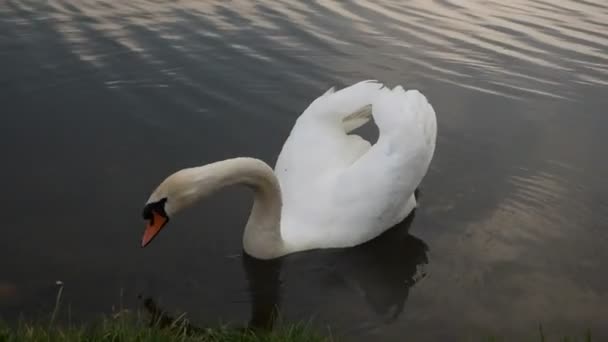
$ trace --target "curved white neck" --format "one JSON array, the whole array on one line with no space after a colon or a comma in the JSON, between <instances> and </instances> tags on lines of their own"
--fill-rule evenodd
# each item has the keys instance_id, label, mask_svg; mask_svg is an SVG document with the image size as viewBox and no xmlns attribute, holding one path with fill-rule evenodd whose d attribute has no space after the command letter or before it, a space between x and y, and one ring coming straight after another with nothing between
<instances>
[{"instance_id":1,"label":"curved white neck","mask_svg":"<svg viewBox=\"0 0 608 342\"><path fill-rule=\"evenodd\" d=\"M243 245L245 252L254 257L261 259L271 259L285 254L285 248L280 229L282 202L280 185L271 167L261 160L252 158L234 158L198 167L183 170L178 172L189 178L189 183L182 193L181 200L185 205L189 204L224 187L239 184L245 185L254 190L254 202L243 236Z\"/></svg>"}]
</instances>

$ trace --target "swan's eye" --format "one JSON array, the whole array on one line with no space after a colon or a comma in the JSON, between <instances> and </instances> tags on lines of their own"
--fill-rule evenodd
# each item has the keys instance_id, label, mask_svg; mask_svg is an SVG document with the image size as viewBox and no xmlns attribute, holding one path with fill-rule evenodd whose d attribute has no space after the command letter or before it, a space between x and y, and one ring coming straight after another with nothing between
<instances>
[{"instance_id":1,"label":"swan's eye","mask_svg":"<svg viewBox=\"0 0 608 342\"><path fill-rule=\"evenodd\" d=\"M167 202L167 198L164 198L156 202L147 203L143 210L142 216L144 220L154 220L154 211L162 216L167 217L165 210L165 203Z\"/></svg>"}]
</instances>

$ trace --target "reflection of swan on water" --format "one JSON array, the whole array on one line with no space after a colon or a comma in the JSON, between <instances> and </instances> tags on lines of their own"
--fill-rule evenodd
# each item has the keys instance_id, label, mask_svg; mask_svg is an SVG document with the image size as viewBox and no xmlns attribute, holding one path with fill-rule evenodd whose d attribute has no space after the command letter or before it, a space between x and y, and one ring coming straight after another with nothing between
<instances>
[{"instance_id":1,"label":"reflection of swan on water","mask_svg":"<svg viewBox=\"0 0 608 342\"><path fill-rule=\"evenodd\" d=\"M290 262L289 257L269 260L260 260L243 253L242 264L248 281L251 306L251 315L248 327L255 329L273 329L276 317L281 311L281 297L284 290L291 287L290 280L318 284L324 293L338 293L363 297L367 305L383 322L390 322L400 315L408 296L410 287L414 285L420 276L419 268L427 263L427 246L423 241L409 234L408 230L416 213L412 213L408 218L379 237L354 248L326 250L297 256L309 264L322 265L322 269L317 269L312 273L300 274L294 279L281 280L282 265ZM155 318L161 310L150 305L153 301L147 299L146 306ZM322 301L327 298L316 298L308 293L305 298L312 303ZM324 278L340 279L329 284Z\"/></svg>"},{"instance_id":2,"label":"reflection of swan on water","mask_svg":"<svg viewBox=\"0 0 608 342\"><path fill-rule=\"evenodd\" d=\"M416 213L414 213L404 221L378 238L356 248L341 251L337 256L333 274L344 279L345 284L364 297L369 307L386 322L396 319L402 312L411 287L424 276L421 268L428 263L427 255L428 247L423 241L409 234L408 230Z\"/></svg>"},{"instance_id":3,"label":"reflection of swan on water","mask_svg":"<svg viewBox=\"0 0 608 342\"><path fill-rule=\"evenodd\" d=\"M397 318L402 312L410 289L423 275L419 269L428 262L427 255L428 247L423 241L409 234L408 231L415 215L413 212L408 218L382 235L362 245L347 249L328 250L301 256L308 264L323 265L320 271L306 274L312 277L338 279L339 281L324 281L320 284L322 292L330 296L332 292L363 297L369 309L383 321L387 323ZM244 254L243 263L249 283L252 299L252 315L250 323L254 327L265 328L272 327L274 319L280 306L281 289L290 287L289 279L281 281L280 270L282 263L288 263L289 259L268 261L255 259ZM313 302L323 301L328 298L311 298L308 294L306 298ZM297 275L293 280L301 282L304 275ZM305 280L311 283L319 282L309 279Z\"/></svg>"},{"instance_id":4,"label":"reflection of swan on water","mask_svg":"<svg viewBox=\"0 0 608 342\"><path fill-rule=\"evenodd\" d=\"M324 248L351 247L367 242L401 221L416 207L415 190L426 173L434 153L436 136L436 119L434 110L421 93L414 90L406 92L399 86L391 90L378 83L368 81L359 83L336 92L331 89L312 103L297 120L279 155L274 171L263 161L251 158L234 158L202 166L180 170L163 181L150 196L142 214L148 222L141 245L146 246L161 230L173 215L204 197L224 187L235 184L243 184L253 188L255 195L253 207L243 235L243 247L248 254L259 259L271 259L299 251ZM379 130L379 140L373 145L351 131L370 121L372 116Z\"/></svg>"}]
</instances>

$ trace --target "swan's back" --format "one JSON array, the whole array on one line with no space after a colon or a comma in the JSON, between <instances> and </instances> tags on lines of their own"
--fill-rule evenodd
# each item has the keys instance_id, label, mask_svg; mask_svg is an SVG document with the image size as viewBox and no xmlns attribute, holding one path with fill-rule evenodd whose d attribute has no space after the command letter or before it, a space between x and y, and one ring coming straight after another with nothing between
<instances>
[{"instance_id":1,"label":"swan's back","mask_svg":"<svg viewBox=\"0 0 608 342\"><path fill-rule=\"evenodd\" d=\"M390 90L375 82L362 82L336 92L329 91L314 101L298 119L279 156L275 169L283 193L282 230L283 238L291 249L298 250L312 248L347 247L362 243L376 236L405 218L415 206L414 192L426 173L435 150L436 132L436 116L432 107L421 93L415 90L405 92L400 86ZM347 134L353 127L357 127L369 119L371 113L379 129L379 140L373 145L356 135Z\"/></svg>"}]
</instances>

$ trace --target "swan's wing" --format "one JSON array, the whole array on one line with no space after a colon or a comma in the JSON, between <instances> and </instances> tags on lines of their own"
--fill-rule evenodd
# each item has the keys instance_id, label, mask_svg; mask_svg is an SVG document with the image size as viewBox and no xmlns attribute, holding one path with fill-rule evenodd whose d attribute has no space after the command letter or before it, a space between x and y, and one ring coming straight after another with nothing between
<instances>
[{"instance_id":1,"label":"swan's wing","mask_svg":"<svg viewBox=\"0 0 608 342\"><path fill-rule=\"evenodd\" d=\"M371 104L365 106L354 112L346 116L342 121L343 126L345 133L349 133L367 123L371 119L372 115L372 108Z\"/></svg>"},{"instance_id":2,"label":"swan's wing","mask_svg":"<svg viewBox=\"0 0 608 342\"><path fill-rule=\"evenodd\" d=\"M313 101L299 117L285 143L276 163L275 170L281 182L291 178L295 182L308 177L312 177L351 163L372 146L361 137L347 133L369 121L371 117L371 105L383 85L374 81L363 81L335 92L333 87Z\"/></svg>"},{"instance_id":3,"label":"swan's wing","mask_svg":"<svg viewBox=\"0 0 608 342\"><path fill-rule=\"evenodd\" d=\"M362 137L346 133L370 120L371 105L383 85L373 81L364 81L338 91L331 89L311 103L298 119L284 145L275 165L275 173L280 183L283 197L283 219L291 219L306 226L327 226L319 223L331 216L331 198L328 194L334 181L333 175L341 172L369 149L372 145Z\"/></svg>"},{"instance_id":4,"label":"swan's wing","mask_svg":"<svg viewBox=\"0 0 608 342\"><path fill-rule=\"evenodd\" d=\"M400 87L390 90L373 81L365 81L335 92L331 89L312 103L298 119L285 143L276 163L275 172L281 185L283 197L282 232L285 240L301 246L328 247L346 247L367 241L402 220L416 204L412 194L426 173L434 152L436 135L436 123L435 112L422 94L417 91L405 91ZM372 146L360 137L346 133L349 129L369 120L369 105L380 133L377 143Z\"/></svg>"},{"instance_id":5,"label":"swan's wing","mask_svg":"<svg viewBox=\"0 0 608 342\"><path fill-rule=\"evenodd\" d=\"M334 184L334 200L338 207L346 208L342 216L352 218L353 222L360 222L361 229L369 229L373 226L385 229L403 219L409 212L404 212L403 208L407 206L412 195L426 173L435 150L436 132L436 118L435 113L425 96L415 90L405 91L400 86L393 89L382 89L372 103L374 120L378 126L380 134L378 142L339 175Z\"/></svg>"},{"instance_id":6,"label":"swan's wing","mask_svg":"<svg viewBox=\"0 0 608 342\"><path fill-rule=\"evenodd\" d=\"M314 121L321 122L344 129L347 133L371 120L371 104L379 89L383 88L382 84L372 80L368 80L359 82L353 85L337 91L333 87L312 102L304 111L301 115L298 121Z\"/></svg>"},{"instance_id":7,"label":"swan's wing","mask_svg":"<svg viewBox=\"0 0 608 342\"><path fill-rule=\"evenodd\" d=\"M329 88L324 94L319 97L304 111L303 116L306 117L310 116L319 118L328 117L335 117L342 120L342 124L345 132L349 133L369 122L372 117L372 108L371 104L364 105L352 112L348 113L353 107L346 107L343 102L354 104L356 108L357 103L352 100L369 100L369 96L373 94L383 86L375 81L362 81L350 87L340 90L335 96L331 96L337 91L335 87Z\"/></svg>"},{"instance_id":8,"label":"swan's wing","mask_svg":"<svg viewBox=\"0 0 608 342\"><path fill-rule=\"evenodd\" d=\"M323 118L332 117L342 119L355 112L361 108L370 104L373 97L384 85L374 80L365 80L357 83L345 88L335 91L335 87L331 88L312 102L303 112L300 117L312 117Z\"/></svg>"}]
</instances>

